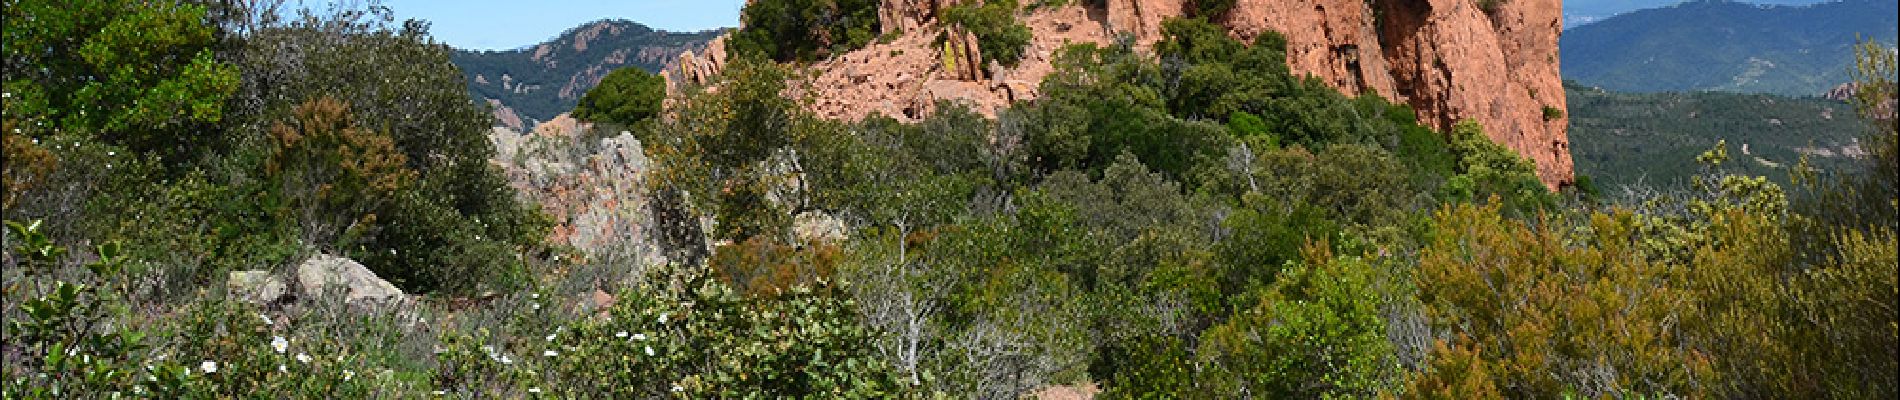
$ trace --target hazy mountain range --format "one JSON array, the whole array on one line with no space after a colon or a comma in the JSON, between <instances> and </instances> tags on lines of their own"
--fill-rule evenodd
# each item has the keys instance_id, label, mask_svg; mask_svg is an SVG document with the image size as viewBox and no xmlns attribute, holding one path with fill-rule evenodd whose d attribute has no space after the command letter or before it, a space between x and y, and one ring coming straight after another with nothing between
<instances>
[{"instance_id":1,"label":"hazy mountain range","mask_svg":"<svg viewBox=\"0 0 1900 400\"><path fill-rule=\"evenodd\" d=\"M1896 36L1896 15L1900 10L1895 0L1847 0L1803 6L1776 6L1709 0L1627 13L1566 31L1560 41L1564 77L1583 84L1616 91L1647 92L1708 90L1814 96L1847 81L1853 58L1852 49L1858 38L1869 38L1892 45Z\"/></svg>"},{"instance_id":2,"label":"hazy mountain range","mask_svg":"<svg viewBox=\"0 0 1900 400\"><path fill-rule=\"evenodd\" d=\"M636 67L656 72L675 60L681 52L700 48L719 33L715 30L691 33L679 33L655 30L635 22L623 20L603 20L576 27L545 43L508 51L458 51L451 57L467 76L471 95L494 106L498 124L520 130L573 109L580 96L593 87L609 72L622 67Z\"/></svg>"}]
</instances>

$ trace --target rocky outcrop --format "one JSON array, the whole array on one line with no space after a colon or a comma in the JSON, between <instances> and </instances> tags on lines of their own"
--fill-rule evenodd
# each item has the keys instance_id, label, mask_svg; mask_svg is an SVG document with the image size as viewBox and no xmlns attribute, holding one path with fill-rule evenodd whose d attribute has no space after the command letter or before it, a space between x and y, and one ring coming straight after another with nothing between
<instances>
[{"instance_id":1,"label":"rocky outcrop","mask_svg":"<svg viewBox=\"0 0 1900 400\"><path fill-rule=\"evenodd\" d=\"M288 285L281 279L266 271L254 271L233 271L228 274L227 283L227 293L235 299L255 304L265 305L274 304L284 299L288 292Z\"/></svg>"},{"instance_id":2,"label":"rocky outcrop","mask_svg":"<svg viewBox=\"0 0 1900 400\"><path fill-rule=\"evenodd\" d=\"M1160 34L1163 22L1170 18L1184 16L1188 1L1182 0L1108 0L1104 4L1107 29L1113 32L1126 32L1134 35L1138 44L1144 45L1151 44L1161 39Z\"/></svg>"},{"instance_id":3,"label":"rocky outcrop","mask_svg":"<svg viewBox=\"0 0 1900 400\"><path fill-rule=\"evenodd\" d=\"M1310 75L1347 94L1370 92L1413 106L1421 122L1446 131L1459 119L1480 121L1491 138L1536 162L1541 181L1553 188L1571 183L1572 167L1565 119L1544 109L1566 109L1558 62L1557 41L1561 28L1561 0L1510 0L1487 11L1472 0L1241 0L1218 20L1236 37L1249 41L1268 30L1282 33L1288 41L1288 64L1295 73ZM938 10L956 0L885 0L879 14L886 32L897 37L811 65L812 75L793 85L794 95L810 95L812 111L830 119L857 120L876 113L908 121L930 114L939 101L963 102L979 112L992 116L1011 102L1037 97L1036 87L1050 71L1055 51L1071 43L1105 44L1124 33L1135 37L1137 47L1147 48L1160 39L1161 22L1184 14L1189 0L1107 0L1102 8L1089 8L1076 1L1061 7L1040 7L1017 15L1033 32L1033 39L1018 67L1006 68L966 56L977 54L976 44L952 33L947 44L935 40L946 31L935 19ZM704 83L724 62L723 58L687 54L668 75L670 82Z\"/></svg>"},{"instance_id":4,"label":"rocky outcrop","mask_svg":"<svg viewBox=\"0 0 1900 400\"><path fill-rule=\"evenodd\" d=\"M539 205L555 222L548 239L552 243L572 246L588 255L607 256L631 255L641 259L621 261L637 265L665 264L664 254L648 232L653 230L645 178L649 163L638 140L625 131L609 136L589 133L597 127L569 118L564 114L525 133L501 128L491 130L490 139L496 148L495 162L524 201Z\"/></svg>"},{"instance_id":5,"label":"rocky outcrop","mask_svg":"<svg viewBox=\"0 0 1900 400\"><path fill-rule=\"evenodd\" d=\"M319 254L297 265L294 271L294 278L300 293L309 298L319 298L333 294L342 296L343 303L351 307L370 308L403 305L409 301L408 296L392 284L380 278L364 266L350 259L326 254Z\"/></svg>"},{"instance_id":6,"label":"rocky outcrop","mask_svg":"<svg viewBox=\"0 0 1900 400\"><path fill-rule=\"evenodd\" d=\"M723 69L728 57L725 52L727 35L722 35L708 42L701 54L690 50L680 54L677 60L661 73L665 80L669 97L674 97L690 85L706 85Z\"/></svg>"}]
</instances>

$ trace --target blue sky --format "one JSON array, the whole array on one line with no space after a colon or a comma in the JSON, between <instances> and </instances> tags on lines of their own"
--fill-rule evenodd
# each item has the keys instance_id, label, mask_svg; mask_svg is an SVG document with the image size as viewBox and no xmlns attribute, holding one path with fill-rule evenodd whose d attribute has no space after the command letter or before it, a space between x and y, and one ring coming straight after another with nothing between
<instances>
[{"instance_id":1,"label":"blue sky","mask_svg":"<svg viewBox=\"0 0 1900 400\"><path fill-rule=\"evenodd\" d=\"M540 43L580 24L603 19L627 19L658 29L673 31L695 31L737 25L739 12L745 0L394 0L386 0L385 4L393 10L399 19L418 19L432 22L432 34L439 40L457 48L490 50L511 49ZM328 2L306 1L306 3L323 4Z\"/></svg>"},{"instance_id":2,"label":"blue sky","mask_svg":"<svg viewBox=\"0 0 1900 400\"><path fill-rule=\"evenodd\" d=\"M490 50L509 49L538 44L582 23L605 19L628 19L659 29L674 31L693 31L738 25L738 13L745 0L385 0L399 17L431 21L436 38L457 48ZM1565 0L1567 27L1634 10L1672 5L1683 0ZM1742 0L1747 2L1767 4L1811 4L1827 0ZM321 5L330 2L325 0L300 0L307 4Z\"/></svg>"}]
</instances>

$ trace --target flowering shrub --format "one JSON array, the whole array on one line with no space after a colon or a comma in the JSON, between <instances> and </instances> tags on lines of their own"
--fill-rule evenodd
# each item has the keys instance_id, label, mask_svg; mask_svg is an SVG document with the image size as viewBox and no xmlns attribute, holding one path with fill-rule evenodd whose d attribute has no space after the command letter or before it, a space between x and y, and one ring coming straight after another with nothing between
<instances>
[{"instance_id":1,"label":"flowering shrub","mask_svg":"<svg viewBox=\"0 0 1900 400\"><path fill-rule=\"evenodd\" d=\"M622 293L605 315L579 319L547 329L545 336L521 335L511 340L497 340L487 331L445 337L435 382L438 388L456 395L509 397L542 394L588 398L624 398L681 396L689 398L787 397L884 398L901 389L886 364L870 349L871 334L856 322L855 304L826 281L793 287L778 297L747 297L707 274L704 268L663 268L649 284Z\"/></svg>"}]
</instances>

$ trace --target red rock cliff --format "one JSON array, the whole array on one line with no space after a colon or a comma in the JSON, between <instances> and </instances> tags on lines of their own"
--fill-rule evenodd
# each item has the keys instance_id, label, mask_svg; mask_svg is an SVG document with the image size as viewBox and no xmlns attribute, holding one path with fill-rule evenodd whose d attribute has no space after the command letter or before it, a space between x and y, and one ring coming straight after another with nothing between
<instances>
[{"instance_id":1,"label":"red rock cliff","mask_svg":"<svg viewBox=\"0 0 1900 400\"><path fill-rule=\"evenodd\" d=\"M1444 131L1461 118L1479 121L1490 137L1536 162L1541 180L1552 188L1569 184L1573 178L1566 119L1554 112L1548 119L1544 109L1566 110L1558 63L1558 36L1561 30L1561 0L1503 0L1487 12L1476 0L1239 0L1228 14L1215 19L1244 41L1272 29L1288 39L1288 64L1294 72L1315 76L1345 93L1373 92L1412 105L1422 122ZM884 0L879 14L884 28L898 37L812 65L815 73L797 89L813 96L812 110L829 118L855 120L876 113L911 120L928 114L936 100L961 100L989 115L1013 101L1035 98L1036 85L1051 71L1050 60L1057 50L1070 43L1107 43L1118 33L1133 34L1142 48L1159 40L1162 20L1183 15L1188 0L1108 0L1100 10L1081 6L1045 7L1018 15L1035 34L1019 67L1005 68L976 58L973 42L954 47L933 45L942 28L934 18L942 7L975 0ZM669 79L702 81L708 70L669 71ZM694 60L689 55L680 66L717 66L724 60Z\"/></svg>"}]
</instances>

